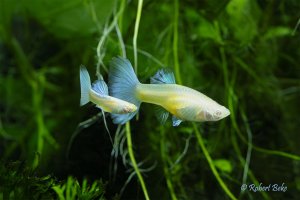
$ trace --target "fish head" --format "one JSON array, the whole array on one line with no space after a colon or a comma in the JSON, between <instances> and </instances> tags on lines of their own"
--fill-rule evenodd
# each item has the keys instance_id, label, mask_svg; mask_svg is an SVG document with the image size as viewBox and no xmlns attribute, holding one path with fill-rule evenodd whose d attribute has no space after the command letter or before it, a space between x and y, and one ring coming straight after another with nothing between
<instances>
[{"instance_id":1,"label":"fish head","mask_svg":"<svg viewBox=\"0 0 300 200\"><path fill-rule=\"evenodd\" d=\"M123 114L135 112L137 109L137 108L134 104L128 103L125 105L124 105L120 114Z\"/></svg>"},{"instance_id":2,"label":"fish head","mask_svg":"<svg viewBox=\"0 0 300 200\"><path fill-rule=\"evenodd\" d=\"M213 107L208 108L210 109L203 110L203 114L202 115L205 120L203 121L217 121L222 119L228 116L229 114L230 116L230 112L226 107L222 106L217 106Z\"/></svg>"}]
</instances>

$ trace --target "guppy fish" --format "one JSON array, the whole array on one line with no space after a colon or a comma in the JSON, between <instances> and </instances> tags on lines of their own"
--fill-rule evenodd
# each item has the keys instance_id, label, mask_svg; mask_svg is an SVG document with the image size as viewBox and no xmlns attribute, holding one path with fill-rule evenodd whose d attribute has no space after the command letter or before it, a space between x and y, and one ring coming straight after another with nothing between
<instances>
[{"instance_id":1,"label":"guppy fish","mask_svg":"<svg viewBox=\"0 0 300 200\"><path fill-rule=\"evenodd\" d=\"M117 98L108 95L108 89L106 84L102 78L102 80L98 80L93 83L93 85L91 85L90 77L88 72L86 68L82 65L80 67L80 75L81 95L80 104L81 106L86 104L91 101L92 102L99 108L103 111L111 113L120 114L130 113L136 111L137 107L133 104Z\"/></svg>"},{"instance_id":2,"label":"guppy fish","mask_svg":"<svg viewBox=\"0 0 300 200\"><path fill-rule=\"evenodd\" d=\"M144 84L140 83L135 73L129 60L119 57L113 59L110 63L109 76L109 86L110 94L115 97L133 103L138 108L135 112L122 115L113 114L112 117L115 124L123 124L130 120L138 111L141 102L144 102L158 105L160 108L156 109L156 113L160 121L163 123L167 120L170 112L173 116L172 118L173 126L178 126L183 121L193 121L197 122L210 121L217 121L229 115L230 111L205 95L195 90L175 83L174 73L163 69L158 71L151 79L151 84Z\"/></svg>"}]
</instances>

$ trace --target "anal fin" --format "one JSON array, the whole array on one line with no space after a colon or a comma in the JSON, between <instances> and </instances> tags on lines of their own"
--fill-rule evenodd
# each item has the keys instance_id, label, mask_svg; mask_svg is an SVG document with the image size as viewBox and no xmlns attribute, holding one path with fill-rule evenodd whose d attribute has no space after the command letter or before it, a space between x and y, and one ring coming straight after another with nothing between
<instances>
[{"instance_id":1,"label":"anal fin","mask_svg":"<svg viewBox=\"0 0 300 200\"><path fill-rule=\"evenodd\" d=\"M172 118L173 126L179 126L182 121L183 120L178 119L177 117L173 115Z\"/></svg>"}]
</instances>

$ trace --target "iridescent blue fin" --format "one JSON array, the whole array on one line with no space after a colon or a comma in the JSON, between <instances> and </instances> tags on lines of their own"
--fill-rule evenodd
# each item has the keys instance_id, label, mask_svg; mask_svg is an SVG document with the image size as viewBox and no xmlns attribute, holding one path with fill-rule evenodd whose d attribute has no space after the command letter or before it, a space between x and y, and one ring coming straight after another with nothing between
<instances>
[{"instance_id":1,"label":"iridescent blue fin","mask_svg":"<svg viewBox=\"0 0 300 200\"><path fill-rule=\"evenodd\" d=\"M182 120L179 119L173 115L172 118L173 126L179 126L182 121Z\"/></svg>"},{"instance_id":2,"label":"iridescent blue fin","mask_svg":"<svg viewBox=\"0 0 300 200\"><path fill-rule=\"evenodd\" d=\"M169 113L169 112L164 109L165 108L159 106L155 106L155 114L158 119L159 120L161 124L165 124L166 120L168 119Z\"/></svg>"},{"instance_id":3,"label":"iridescent blue fin","mask_svg":"<svg viewBox=\"0 0 300 200\"><path fill-rule=\"evenodd\" d=\"M85 66L81 65L80 68L80 79L81 95L80 104L81 106L87 104L89 101L89 94L91 86L91 83L89 74Z\"/></svg>"},{"instance_id":4,"label":"iridescent blue fin","mask_svg":"<svg viewBox=\"0 0 300 200\"><path fill-rule=\"evenodd\" d=\"M118 58L113 58L110 63L109 76L109 91L110 95L117 98L131 103L135 105L136 105L137 109L135 112L126 114L112 114L111 116L115 124L124 124L135 116L139 109L141 102L136 98L135 91L136 85L140 83L139 82L135 73L129 60L126 59L121 57L116 57Z\"/></svg>"},{"instance_id":5,"label":"iridescent blue fin","mask_svg":"<svg viewBox=\"0 0 300 200\"><path fill-rule=\"evenodd\" d=\"M108 88L106 84L103 79L102 80L98 80L93 83L92 88L92 89L100 95L108 95Z\"/></svg>"},{"instance_id":6,"label":"iridescent blue fin","mask_svg":"<svg viewBox=\"0 0 300 200\"><path fill-rule=\"evenodd\" d=\"M168 69L161 69L157 71L157 72L154 76L150 78L150 83L153 84L176 84L174 75L172 71ZM161 124L164 124L168 118L169 114L170 113L163 108L157 106L155 110L155 113ZM177 121L178 125L179 125L181 121L178 123ZM173 127L174 125L174 120L173 122Z\"/></svg>"},{"instance_id":7,"label":"iridescent blue fin","mask_svg":"<svg viewBox=\"0 0 300 200\"><path fill-rule=\"evenodd\" d=\"M172 118L173 126L177 126L181 124L180 123L183 121L179 119L173 115Z\"/></svg>"},{"instance_id":8,"label":"iridescent blue fin","mask_svg":"<svg viewBox=\"0 0 300 200\"><path fill-rule=\"evenodd\" d=\"M112 114L111 112L111 117L113 121L114 124L124 124L128 121L132 119L137 113L137 111L135 111L135 112L123 114Z\"/></svg>"},{"instance_id":9,"label":"iridescent blue fin","mask_svg":"<svg viewBox=\"0 0 300 200\"><path fill-rule=\"evenodd\" d=\"M150 79L150 83L153 84L176 84L174 75L172 71L168 69L161 69L159 70L158 70L156 74L152 77Z\"/></svg>"}]
</instances>

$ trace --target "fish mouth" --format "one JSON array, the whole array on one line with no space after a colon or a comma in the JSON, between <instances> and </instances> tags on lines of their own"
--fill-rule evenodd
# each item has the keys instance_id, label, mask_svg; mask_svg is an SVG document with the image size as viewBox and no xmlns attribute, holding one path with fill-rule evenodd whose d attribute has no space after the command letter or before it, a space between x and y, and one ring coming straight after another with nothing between
<instances>
[{"instance_id":1,"label":"fish mouth","mask_svg":"<svg viewBox=\"0 0 300 200\"><path fill-rule=\"evenodd\" d=\"M224 118L230 115L230 110L224 107L223 115L222 118Z\"/></svg>"},{"instance_id":2,"label":"fish mouth","mask_svg":"<svg viewBox=\"0 0 300 200\"><path fill-rule=\"evenodd\" d=\"M131 108L131 112L134 112L138 109L137 108L134 104Z\"/></svg>"}]
</instances>

